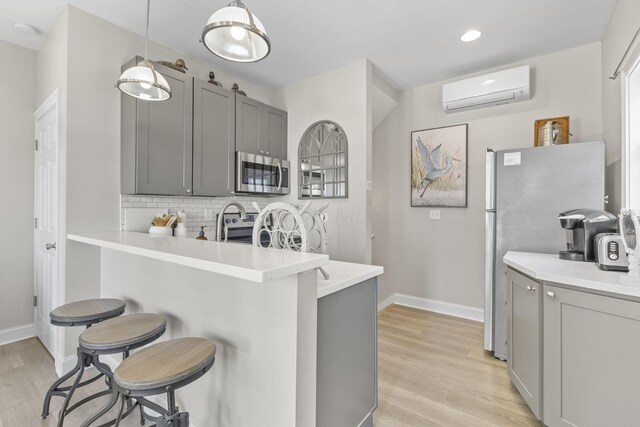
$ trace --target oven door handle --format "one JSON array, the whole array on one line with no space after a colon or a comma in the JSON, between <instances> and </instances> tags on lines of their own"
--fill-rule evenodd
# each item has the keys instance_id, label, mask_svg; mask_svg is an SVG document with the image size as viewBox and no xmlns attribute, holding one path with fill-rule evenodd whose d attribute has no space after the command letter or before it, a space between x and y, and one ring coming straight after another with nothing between
<instances>
[{"instance_id":1,"label":"oven door handle","mask_svg":"<svg viewBox=\"0 0 640 427\"><path fill-rule=\"evenodd\" d=\"M277 189L280 190L282 185L282 169L281 164L279 161L277 165L279 174L278 177L278 184Z\"/></svg>"}]
</instances>

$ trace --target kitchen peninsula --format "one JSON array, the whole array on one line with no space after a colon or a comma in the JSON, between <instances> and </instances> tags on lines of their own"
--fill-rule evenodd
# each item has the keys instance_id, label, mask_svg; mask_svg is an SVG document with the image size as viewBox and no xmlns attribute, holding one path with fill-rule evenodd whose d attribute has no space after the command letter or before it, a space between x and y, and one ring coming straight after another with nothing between
<instances>
[{"instance_id":1,"label":"kitchen peninsula","mask_svg":"<svg viewBox=\"0 0 640 427\"><path fill-rule=\"evenodd\" d=\"M370 372L365 381L350 381L364 385L363 395L353 397L340 416L355 419L354 427L368 417L376 402L376 277L382 273L382 267L333 262L327 256L261 248L240 244L211 242L127 232L102 232L67 236L69 240L100 247L100 296L121 298L127 301L129 312L157 312L169 318L166 339L188 336L200 336L213 339L219 348L211 375L178 392L178 404L193 413L195 425L272 426L322 425L323 416L329 422L331 415L318 412L338 390L331 390L332 384L322 380L317 370L328 369L344 354L331 350L340 346L332 339L334 332L342 335L336 339L365 342L369 348L348 352L339 363L348 366L367 366ZM339 313L345 304L358 304L347 319L349 323L372 326L365 328L359 327L360 334L354 337L344 336L350 325L338 331L330 319L323 319L318 312ZM329 281L319 280L318 267L324 267L332 277Z\"/></svg>"}]
</instances>

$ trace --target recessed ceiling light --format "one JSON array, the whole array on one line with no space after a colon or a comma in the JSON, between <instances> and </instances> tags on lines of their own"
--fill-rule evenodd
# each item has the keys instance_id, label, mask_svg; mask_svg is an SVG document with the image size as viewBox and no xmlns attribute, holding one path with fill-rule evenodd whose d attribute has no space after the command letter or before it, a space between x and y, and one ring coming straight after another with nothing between
<instances>
[{"instance_id":1,"label":"recessed ceiling light","mask_svg":"<svg viewBox=\"0 0 640 427\"><path fill-rule=\"evenodd\" d=\"M480 31L476 30L470 30L461 36L461 40L464 42L470 42L475 40L479 38L482 34Z\"/></svg>"},{"instance_id":2,"label":"recessed ceiling light","mask_svg":"<svg viewBox=\"0 0 640 427\"><path fill-rule=\"evenodd\" d=\"M496 81L495 79L490 79L488 80L487 80L481 83L481 85L486 86L491 85L497 82Z\"/></svg>"},{"instance_id":3,"label":"recessed ceiling light","mask_svg":"<svg viewBox=\"0 0 640 427\"><path fill-rule=\"evenodd\" d=\"M27 24L20 22L14 22L14 29L24 34L29 35L35 35L37 32L35 28Z\"/></svg>"}]
</instances>

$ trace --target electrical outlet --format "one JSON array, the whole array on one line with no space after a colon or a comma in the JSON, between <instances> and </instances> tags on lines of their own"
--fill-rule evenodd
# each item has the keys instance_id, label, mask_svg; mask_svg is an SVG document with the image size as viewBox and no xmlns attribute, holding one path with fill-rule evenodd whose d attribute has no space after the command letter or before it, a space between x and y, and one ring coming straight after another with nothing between
<instances>
[{"instance_id":1,"label":"electrical outlet","mask_svg":"<svg viewBox=\"0 0 640 427\"><path fill-rule=\"evenodd\" d=\"M371 191L372 189L372 180L367 180L366 183L366 189L367 191Z\"/></svg>"},{"instance_id":2,"label":"electrical outlet","mask_svg":"<svg viewBox=\"0 0 640 427\"><path fill-rule=\"evenodd\" d=\"M204 211L204 219L208 221L213 221L213 209L205 208Z\"/></svg>"},{"instance_id":3,"label":"electrical outlet","mask_svg":"<svg viewBox=\"0 0 640 427\"><path fill-rule=\"evenodd\" d=\"M438 209L430 209L429 214L429 218L433 220L439 220L440 218L440 210Z\"/></svg>"}]
</instances>

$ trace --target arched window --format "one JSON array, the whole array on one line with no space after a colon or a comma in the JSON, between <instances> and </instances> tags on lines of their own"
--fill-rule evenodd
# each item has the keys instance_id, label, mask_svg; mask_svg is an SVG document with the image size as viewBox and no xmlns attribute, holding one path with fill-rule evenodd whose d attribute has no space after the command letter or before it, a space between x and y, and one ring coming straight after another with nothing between
<instances>
[{"instance_id":1,"label":"arched window","mask_svg":"<svg viewBox=\"0 0 640 427\"><path fill-rule=\"evenodd\" d=\"M315 123L308 128L303 135L299 144L298 156L299 176L299 198L346 198L348 194L348 144L346 135L343 129L335 122L324 120Z\"/></svg>"}]
</instances>

